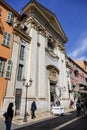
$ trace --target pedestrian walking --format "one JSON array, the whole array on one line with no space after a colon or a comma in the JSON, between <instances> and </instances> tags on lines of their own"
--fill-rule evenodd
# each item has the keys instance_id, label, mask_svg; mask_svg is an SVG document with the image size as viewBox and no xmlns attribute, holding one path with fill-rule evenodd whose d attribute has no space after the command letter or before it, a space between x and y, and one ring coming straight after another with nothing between
<instances>
[{"instance_id":1,"label":"pedestrian walking","mask_svg":"<svg viewBox=\"0 0 87 130\"><path fill-rule=\"evenodd\" d=\"M78 99L76 103L77 112L77 116L81 114L81 108L80 99Z\"/></svg>"},{"instance_id":2,"label":"pedestrian walking","mask_svg":"<svg viewBox=\"0 0 87 130\"><path fill-rule=\"evenodd\" d=\"M81 113L82 117L85 117L85 105L84 100L81 100Z\"/></svg>"},{"instance_id":3,"label":"pedestrian walking","mask_svg":"<svg viewBox=\"0 0 87 130\"><path fill-rule=\"evenodd\" d=\"M36 118L35 113L35 112L37 109L37 107L35 101L33 101L31 105L31 117L32 119Z\"/></svg>"},{"instance_id":4,"label":"pedestrian walking","mask_svg":"<svg viewBox=\"0 0 87 130\"><path fill-rule=\"evenodd\" d=\"M11 126L14 112L13 107L13 103L11 103L13 102L9 103L7 110L8 111L3 114L3 115L5 118L5 120L6 130L11 130Z\"/></svg>"}]
</instances>

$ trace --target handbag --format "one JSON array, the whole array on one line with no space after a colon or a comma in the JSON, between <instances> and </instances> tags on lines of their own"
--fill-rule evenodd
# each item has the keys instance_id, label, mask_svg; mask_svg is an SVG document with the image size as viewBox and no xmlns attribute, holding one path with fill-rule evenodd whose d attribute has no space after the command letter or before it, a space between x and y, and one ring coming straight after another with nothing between
<instances>
[{"instance_id":1,"label":"handbag","mask_svg":"<svg viewBox=\"0 0 87 130\"><path fill-rule=\"evenodd\" d=\"M8 115L6 111L3 115L5 118L8 118Z\"/></svg>"}]
</instances>

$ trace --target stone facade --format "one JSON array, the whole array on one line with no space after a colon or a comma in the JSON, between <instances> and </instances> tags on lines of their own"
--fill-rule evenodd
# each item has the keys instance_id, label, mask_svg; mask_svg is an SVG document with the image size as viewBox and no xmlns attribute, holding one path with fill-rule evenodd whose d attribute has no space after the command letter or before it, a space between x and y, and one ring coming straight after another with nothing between
<instances>
[{"instance_id":1,"label":"stone facade","mask_svg":"<svg viewBox=\"0 0 87 130\"><path fill-rule=\"evenodd\" d=\"M37 2L31 0L29 4L26 5L23 9L23 13L21 17L14 26L13 35L13 43L12 55L11 59L13 62L11 80L8 81L7 88L6 97L5 95L4 103L3 107L5 108L5 106L9 101L13 101L15 105L15 112L18 114L23 114L25 109L26 89L25 85L23 85L22 80L24 76L26 78L26 82L25 84L29 83L29 79L32 78L33 82L31 87L28 87L27 94L27 112L30 112L30 109L32 100L35 100L37 105L37 112L41 112L50 111L51 109L52 104L58 99L60 100L61 104L65 107L67 107L67 102L69 105L69 95L68 90L66 69L65 50L64 45L67 41L67 39L62 29L55 16L48 10L47 10L41 5ZM21 46L22 44L23 53L23 57L20 57L21 50Z\"/></svg>"}]
</instances>

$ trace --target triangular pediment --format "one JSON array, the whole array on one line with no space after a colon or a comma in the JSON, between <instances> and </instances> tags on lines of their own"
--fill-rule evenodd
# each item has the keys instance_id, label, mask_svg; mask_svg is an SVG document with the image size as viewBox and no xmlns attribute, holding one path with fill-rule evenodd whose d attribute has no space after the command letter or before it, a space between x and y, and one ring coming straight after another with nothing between
<instances>
[{"instance_id":1,"label":"triangular pediment","mask_svg":"<svg viewBox=\"0 0 87 130\"><path fill-rule=\"evenodd\" d=\"M64 44L67 40L67 39L63 30L59 22L54 13L53 13L49 10L43 6L39 3L34 0L30 0L30 2L26 5L25 6L23 9L24 14L25 13L28 13L29 11L34 10L35 7L43 16L49 23L54 30L59 34L57 35L60 35L64 42Z\"/></svg>"}]
</instances>

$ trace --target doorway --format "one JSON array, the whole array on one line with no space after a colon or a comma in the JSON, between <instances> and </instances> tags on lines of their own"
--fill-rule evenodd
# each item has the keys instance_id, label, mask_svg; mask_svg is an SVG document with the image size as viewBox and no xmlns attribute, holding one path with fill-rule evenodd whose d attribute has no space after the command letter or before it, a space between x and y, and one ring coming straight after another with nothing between
<instances>
[{"instance_id":1,"label":"doorway","mask_svg":"<svg viewBox=\"0 0 87 130\"><path fill-rule=\"evenodd\" d=\"M54 105L56 98L56 85L57 84L50 82L50 102L51 106Z\"/></svg>"},{"instance_id":2,"label":"doorway","mask_svg":"<svg viewBox=\"0 0 87 130\"><path fill-rule=\"evenodd\" d=\"M20 89L16 89L15 100L15 115L19 115L20 114L20 110L21 100L22 90Z\"/></svg>"}]
</instances>

